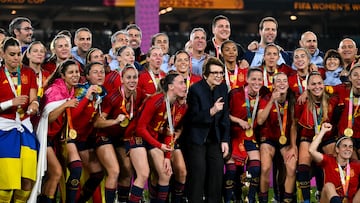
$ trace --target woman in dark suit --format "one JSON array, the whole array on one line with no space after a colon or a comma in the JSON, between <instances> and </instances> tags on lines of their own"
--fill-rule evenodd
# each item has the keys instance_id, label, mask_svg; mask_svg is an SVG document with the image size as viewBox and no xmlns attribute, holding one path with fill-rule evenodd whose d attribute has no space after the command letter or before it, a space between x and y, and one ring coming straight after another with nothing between
<instances>
[{"instance_id":1,"label":"woman in dark suit","mask_svg":"<svg viewBox=\"0 0 360 203\"><path fill-rule=\"evenodd\" d=\"M188 193L188 198L190 203L198 203L203 202L203 196L205 196L206 202L212 202L217 203L221 202L222 180L224 163L223 158L229 154L229 133L230 125L228 104L227 87L223 81L225 68L222 62L215 58L209 58L203 67L203 79L191 86L188 93L187 102L189 107L186 122L189 122L184 125L184 134L186 142L186 147L185 151L188 174L186 189Z\"/></svg>"}]
</instances>

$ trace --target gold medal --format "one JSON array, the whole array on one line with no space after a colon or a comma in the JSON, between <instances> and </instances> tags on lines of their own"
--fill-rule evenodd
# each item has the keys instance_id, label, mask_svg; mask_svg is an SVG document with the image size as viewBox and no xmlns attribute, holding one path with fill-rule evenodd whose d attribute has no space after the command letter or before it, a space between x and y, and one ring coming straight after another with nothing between
<instances>
[{"instance_id":1,"label":"gold medal","mask_svg":"<svg viewBox=\"0 0 360 203\"><path fill-rule=\"evenodd\" d=\"M129 120L126 116L123 121L120 122L120 126L123 127L127 127L129 123Z\"/></svg>"},{"instance_id":2,"label":"gold medal","mask_svg":"<svg viewBox=\"0 0 360 203\"><path fill-rule=\"evenodd\" d=\"M69 129L69 134L68 134L71 139L76 139L77 135L77 134L76 130L72 129Z\"/></svg>"},{"instance_id":3,"label":"gold medal","mask_svg":"<svg viewBox=\"0 0 360 203\"><path fill-rule=\"evenodd\" d=\"M17 109L17 111L20 115L20 118L23 118L25 114L25 112L21 107Z\"/></svg>"},{"instance_id":4,"label":"gold medal","mask_svg":"<svg viewBox=\"0 0 360 203\"><path fill-rule=\"evenodd\" d=\"M281 135L279 139L279 143L282 145L285 145L287 141L287 140L286 136L282 135Z\"/></svg>"},{"instance_id":5,"label":"gold medal","mask_svg":"<svg viewBox=\"0 0 360 203\"><path fill-rule=\"evenodd\" d=\"M102 93L102 89L101 86L97 86L97 93L100 94Z\"/></svg>"},{"instance_id":6,"label":"gold medal","mask_svg":"<svg viewBox=\"0 0 360 203\"><path fill-rule=\"evenodd\" d=\"M353 130L350 128L346 128L344 131L344 135L348 137L352 137L353 133Z\"/></svg>"},{"instance_id":7,"label":"gold medal","mask_svg":"<svg viewBox=\"0 0 360 203\"><path fill-rule=\"evenodd\" d=\"M251 129L247 129L245 133L247 137L252 137L253 135L253 130Z\"/></svg>"},{"instance_id":8,"label":"gold medal","mask_svg":"<svg viewBox=\"0 0 360 203\"><path fill-rule=\"evenodd\" d=\"M342 203L348 203L348 198L346 197L344 197Z\"/></svg>"}]
</instances>

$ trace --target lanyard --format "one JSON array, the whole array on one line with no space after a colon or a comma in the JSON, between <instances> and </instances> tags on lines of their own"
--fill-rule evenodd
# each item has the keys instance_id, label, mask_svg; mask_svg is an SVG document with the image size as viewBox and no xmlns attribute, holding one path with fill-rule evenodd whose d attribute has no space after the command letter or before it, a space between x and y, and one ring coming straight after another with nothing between
<instances>
[{"instance_id":1,"label":"lanyard","mask_svg":"<svg viewBox=\"0 0 360 203\"><path fill-rule=\"evenodd\" d=\"M42 77L42 73L41 68L38 74L39 76L37 79L37 83L38 87L37 96L39 102L40 100L43 96L43 89L42 82L43 84Z\"/></svg>"},{"instance_id":2,"label":"lanyard","mask_svg":"<svg viewBox=\"0 0 360 203\"><path fill-rule=\"evenodd\" d=\"M152 70L151 71L149 67L149 72L151 79L152 80L156 90L158 90L158 85L155 75ZM159 72L158 77L159 81L161 79L161 75Z\"/></svg>"},{"instance_id":3,"label":"lanyard","mask_svg":"<svg viewBox=\"0 0 360 203\"><path fill-rule=\"evenodd\" d=\"M191 73L189 73L186 79L186 92L188 93L189 88L191 83Z\"/></svg>"},{"instance_id":4,"label":"lanyard","mask_svg":"<svg viewBox=\"0 0 360 203\"><path fill-rule=\"evenodd\" d=\"M237 83L238 74L238 70L239 68L237 64L236 64L234 72L234 74L232 74L229 70L228 72L226 65L225 68L225 80L226 84L228 87L228 91L230 91L230 90L235 88Z\"/></svg>"},{"instance_id":5,"label":"lanyard","mask_svg":"<svg viewBox=\"0 0 360 203\"><path fill-rule=\"evenodd\" d=\"M340 164L338 162L338 167L341 181L344 192L344 196L347 197L348 195L348 191L350 179L350 164L348 160L346 167L346 175L345 177L345 172L342 168Z\"/></svg>"},{"instance_id":6,"label":"lanyard","mask_svg":"<svg viewBox=\"0 0 360 203\"><path fill-rule=\"evenodd\" d=\"M272 85L273 81L272 82L273 75L275 75L278 71L276 67L274 73L272 76L269 76L269 81L268 79L268 75L267 70L265 65L264 68L263 74L264 82L264 86L268 87L268 89L271 83Z\"/></svg>"},{"instance_id":7,"label":"lanyard","mask_svg":"<svg viewBox=\"0 0 360 203\"><path fill-rule=\"evenodd\" d=\"M320 131L320 127L322 126L320 126L322 118L322 104L320 107L319 117L317 117L317 114L316 107L313 108L313 115L314 125L315 131L315 135L318 135Z\"/></svg>"},{"instance_id":8,"label":"lanyard","mask_svg":"<svg viewBox=\"0 0 360 203\"><path fill-rule=\"evenodd\" d=\"M123 87L121 87L120 90L121 93L123 98L122 100L122 104L120 108L126 116L128 118L131 120L133 117L134 107L133 103L134 105L134 99L133 94L131 94L130 103L131 107L130 108L130 115L127 111L125 103L126 97L125 98L125 93Z\"/></svg>"},{"instance_id":9,"label":"lanyard","mask_svg":"<svg viewBox=\"0 0 360 203\"><path fill-rule=\"evenodd\" d=\"M299 76L297 73L297 80L299 92L301 94L303 93L303 89L306 90L307 88L307 84L306 86L308 78L309 74L307 74L305 80L303 80L301 81Z\"/></svg>"},{"instance_id":10,"label":"lanyard","mask_svg":"<svg viewBox=\"0 0 360 203\"><path fill-rule=\"evenodd\" d=\"M166 109L167 115L168 124L170 132L171 139L170 146L171 147L173 148L175 143L174 136L174 130L175 132L174 127L173 119L172 117L174 113L175 115L175 109L173 106L173 112L171 112L171 109L170 102L167 96L165 96Z\"/></svg>"},{"instance_id":11,"label":"lanyard","mask_svg":"<svg viewBox=\"0 0 360 203\"><path fill-rule=\"evenodd\" d=\"M257 93L256 98L256 99L253 109L252 114L251 116L251 112L250 107L251 107L249 99L248 90L248 86L244 88L245 94L246 105L247 113L247 119L248 123L251 127L252 128L253 128L253 124L254 122L257 109L259 100L259 93Z\"/></svg>"},{"instance_id":12,"label":"lanyard","mask_svg":"<svg viewBox=\"0 0 360 203\"><path fill-rule=\"evenodd\" d=\"M18 66L17 69L17 86L15 91L15 86L8 70L6 67L4 68L6 76L12 91L15 97L20 96L21 94L21 77L20 66Z\"/></svg>"},{"instance_id":13,"label":"lanyard","mask_svg":"<svg viewBox=\"0 0 360 203\"><path fill-rule=\"evenodd\" d=\"M352 128L353 122L354 124L353 112L354 98L353 93L353 89L351 89L350 94L349 102L348 117L348 126L346 127L351 128ZM357 112L360 105L360 99L359 97L355 111L356 112Z\"/></svg>"},{"instance_id":14,"label":"lanyard","mask_svg":"<svg viewBox=\"0 0 360 203\"><path fill-rule=\"evenodd\" d=\"M288 101L286 101L284 107L283 118L281 118L281 114L279 108L278 102L276 100L275 102L275 108L276 106L278 120L281 134L281 136L285 136L286 127L287 119L287 113L288 105Z\"/></svg>"}]
</instances>

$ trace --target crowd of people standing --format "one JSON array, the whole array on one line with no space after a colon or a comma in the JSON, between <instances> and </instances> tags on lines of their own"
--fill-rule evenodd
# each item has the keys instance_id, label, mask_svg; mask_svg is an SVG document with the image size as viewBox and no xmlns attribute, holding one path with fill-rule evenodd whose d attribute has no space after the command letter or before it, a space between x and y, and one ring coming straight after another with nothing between
<instances>
[{"instance_id":1,"label":"crowd of people standing","mask_svg":"<svg viewBox=\"0 0 360 203\"><path fill-rule=\"evenodd\" d=\"M301 193L301 202L310 203L310 180L314 175L320 202L359 202L360 140L359 122L360 90L360 65L355 41L349 38L341 39L339 47L323 52L319 50L316 33L309 31L304 32L299 40L299 48L288 51L275 44L278 27L278 21L272 17L264 17L259 24L260 41L252 41L245 50L242 45L230 39L231 31L230 19L220 14L212 20L212 38L207 40L209 34L201 26L191 30L188 43L174 54L169 53L169 39L166 33L156 33L151 40L151 48L144 54L140 48L142 39L141 28L134 23L111 35L111 48L108 53L92 45L92 31L84 27L77 29L73 37L70 31L63 30L54 37L48 48L40 41L33 41L31 20L25 17L17 17L9 23L9 34L0 28L0 90L0 161L2 168L0 175L0 202L52 203L57 200L68 203L93 201L110 203L117 202L140 203L143 199L143 192L147 187L151 202L193 203L250 202L268 202L270 183L272 179L276 202L299 202L296 193ZM249 183L249 189L245 196L242 191L245 176Z\"/></svg>"}]
</instances>

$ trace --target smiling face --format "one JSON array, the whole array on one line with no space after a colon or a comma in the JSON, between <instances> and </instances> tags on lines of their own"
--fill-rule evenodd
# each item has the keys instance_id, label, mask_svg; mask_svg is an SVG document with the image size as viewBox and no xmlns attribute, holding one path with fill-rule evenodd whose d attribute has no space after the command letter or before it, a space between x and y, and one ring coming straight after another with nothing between
<instances>
[{"instance_id":1,"label":"smiling face","mask_svg":"<svg viewBox=\"0 0 360 203\"><path fill-rule=\"evenodd\" d=\"M350 63L348 62L352 62L355 58L355 54L356 55L358 50L355 43L352 39L347 38L347 39L342 40L339 45L338 50L339 53L344 61Z\"/></svg>"},{"instance_id":2,"label":"smiling face","mask_svg":"<svg viewBox=\"0 0 360 203\"><path fill-rule=\"evenodd\" d=\"M308 79L308 85L307 87L311 94L317 98L319 98L323 95L324 91L324 82L321 76L319 75L310 75Z\"/></svg>"},{"instance_id":3,"label":"smiling face","mask_svg":"<svg viewBox=\"0 0 360 203\"><path fill-rule=\"evenodd\" d=\"M16 37L21 43L22 44L27 44L31 43L32 39L33 31L33 29L30 23L26 21L24 21L20 24L19 28L15 29L14 32L16 36Z\"/></svg>"},{"instance_id":4,"label":"smiling face","mask_svg":"<svg viewBox=\"0 0 360 203\"><path fill-rule=\"evenodd\" d=\"M45 48L42 44L38 43L39 44L34 44L32 45L30 51L26 53L30 63L37 64L41 64L43 63L45 59L45 55L46 53Z\"/></svg>"},{"instance_id":5,"label":"smiling face","mask_svg":"<svg viewBox=\"0 0 360 203\"><path fill-rule=\"evenodd\" d=\"M74 43L78 48L81 52L86 52L91 48L92 44L92 34L90 32L86 31L79 31L76 36L74 40Z\"/></svg>"},{"instance_id":6,"label":"smiling face","mask_svg":"<svg viewBox=\"0 0 360 203\"><path fill-rule=\"evenodd\" d=\"M216 23L214 27L212 29L213 35L214 33L215 38L221 41L225 41L225 40L229 39L231 31L230 26L230 24L228 20L224 19L219 19L221 20L216 21Z\"/></svg>"},{"instance_id":7,"label":"smiling face","mask_svg":"<svg viewBox=\"0 0 360 203\"><path fill-rule=\"evenodd\" d=\"M249 89L249 93L253 95L253 94L258 93L263 84L263 76L261 71L252 71L249 75L246 80L248 84Z\"/></svg>"},{"instance_id":8,"label":"smiling face","mask_svg":"<svg viewBox=\"0 0 360 203\"><path fill-rule=\"evenodd\" d=\"M304 49L298 49L294 51L293 63L297 70L307 70L309 66L310 62L310 59L308 55Z\"/></svg>"},{"instance_id":9,"label":"smiling face","mask_svg":"<svg viewBox=\"0 0 360 203\"><path fill-rule=\"evenodd\" d=\"M190 65L190 60L189 55L188 55L185 53L180 53L176 55L176 59L174 64L177 72L182 73L187 73L189 69Z\"/></svg>"},{"instance_id":10,"label":"smiling face","mask_svg":"<svg viewBox=\"0 0 360 203\"><path fill-rule=\"evenodd\" d=\"M205 78L207 83L212 88L216 86L221 84L223 80L224 72L223 68L221 66L213 64L211 64L209 68L209 75Z\"/></svg>"},{"instance_id":11,"label":"smiling face","mask_svg":"<svg viewBox=\"0 0 360 203\"><path fill-rule=\"evenodd\" d=\"M236 62L238 54L238 52L237 47L235 43L230 42L225 44L224 44L222 48L221 53L225 61L231 63Z\"/></svg>"},{"instance_id":12,"label":"smiling face","mask_svg":"<svg viewBox=\"0 0 360 203\"><path fill-rule=\"evenodd\" d=\"M352 88L354 88L358 91L355 92L360 92L360 67L356 67L351 70L351 75L350 73L349 79L352 85Z\"/></svg>"},{"instance_id":13,"label":"smiling face","mask_svg":"<svg viewBox=\"0 0 360 203\"><path fill-rule=\"evenodd\" d=\"M122 83L125 90L130 92L135 91L138 83L138 73L136 69L132 68L128 68L129 69L125 69L127 70L123 72L122 77Z\"/></svg>"},{"instance_id":14,"label":"smiling face","mask_svg":"<svg viewBox=\"0 0 360 203\"><path fill-rule=\"evenodd\" d=\"M95 65L92 65L88 75L86 75L86 77L90 84L97 85L103 85L105 80L105 70L103 65L97 64L93 64Z\"/></svg>"},{"instance_id":15,"label":"smiling face","mask_svg":"<svg viewBox=\"0 0 360 203\"><path fill-rule=\"evenodd\" d=\"M104 64L105 64L105 57L103 53L100 49L97 49L91 53L89 58L90 58L89 62L98 62Z\"/></svg>"},{"instance_id":16,"label":"smiling face","mask_svg":"<svg viewBox=\"0 0 360 203\"><path fill-rule=\"evenodd\" d=\"M274 43L275 40L277 35L277 26L274 22L270 21L266 21L263 23L263 27L260 31L259 29L259 33L261 37L261 41L265 44Z\"/></svg>"},{"instance_id":17,"label":"smiling face","mask_svg":"<svg viewBox=\"0 0 360 203\"><path fill-rule=\"evenodd\" d=\"M63 80L64 80L67 87L67 88L71 89L70 88L78 84L80 77L79 67L75 64L70 64L72 65L67 66L64 74L61 73L61 76Z\"/></svg>"},{"instance_id":18,"label":"smiling face","mask_svg":"<svg viewBox=\"0 0 360 203\"><path fill-rule=\"evenodd\" d=\"M329 57L325 62L325 66L327 70L333 71L337 69L340 65L340 59L335 57Z\"/></svg>"},{"instance_id":19,"label":"smiling face","mask_svg":"<svg viewBox=\"0 0 360 203\"><path fill-rule=\"evenodd\" d=\"M300 46L308 50L311 55L313 55L316 51L318 47L318 44L317 37L314 33L310 32L307 32L303 34L301 40L299 42Z\"/></svg>"},{"instance_id":20,"label":"smiling face","mask_svg":"<svg viewBox=\"0 0 360 203\"><path fill-rule=\"evenodd\" d=\"M191 39L192 51L195 52L201 52L205 50L206 44L206 36L204 32L202 31L195 31L192 36Z\"/></svg>"},{"instance_id":21,"label":"smiling face","mask_svg":"<svg viewBox=\"0 0 360 203\"><path fill-rule=\"evenodd\" d=\"M284 94L286 93L289 87L288 79L287 75L283 73L281 73L277 74L274 78L274 81L273 86L275 91L276 88L276 92L277 91Z\"/></svg>"},{"instance_id":22,"label":"smiling face","mask_svg":"<svg viewBox=\"0 0 360 203\"><path fill-rule=\"evenodd\" d=\"M71 57L71 44L69 40L64 37L60 37L62 38L59 38L55 41L54 46L55 55L60 59L63 60L67 59Z\"/></svg>"},{"instance_id":23,"label":"smiling face","mask_svg":"<svg viewBox=\"0 0 360 203\"><path fill-rule=\"evenodd\" d=\"M351 139L347 138L347 139L342 140L336 148L335 147L336 152L340 158L345 159L350 159L352 155L353 151L353 141Z\"/></svg>"}]
</instances>

